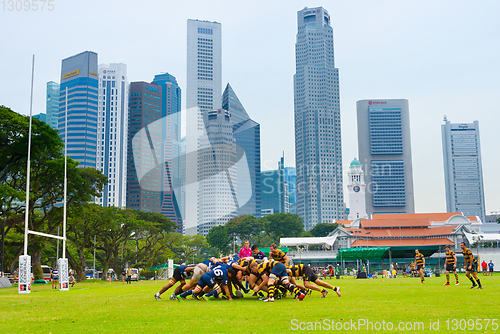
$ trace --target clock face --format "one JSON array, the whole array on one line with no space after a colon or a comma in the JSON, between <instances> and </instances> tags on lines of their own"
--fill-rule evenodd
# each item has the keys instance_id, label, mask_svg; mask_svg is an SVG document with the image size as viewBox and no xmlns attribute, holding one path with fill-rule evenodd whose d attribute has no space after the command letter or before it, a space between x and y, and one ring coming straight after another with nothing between
<instances>
[{"instance_id":1,"label":"clock face","mask_svg":"<svg viewBox=\"0 0 500 334\"><path fill-rule=\"evenodd\" d=\"M353 189L353 191L357 193L358 192L360 191L360 187L358 186L354 186Z\"/></svg>"}]
</instances>

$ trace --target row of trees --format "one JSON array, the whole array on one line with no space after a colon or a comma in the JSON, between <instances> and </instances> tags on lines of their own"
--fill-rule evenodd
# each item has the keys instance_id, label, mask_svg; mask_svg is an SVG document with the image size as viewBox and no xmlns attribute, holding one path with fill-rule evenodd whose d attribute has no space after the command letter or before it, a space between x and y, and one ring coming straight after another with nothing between
<instances>
[{"instance_id":1,"label":"row of trees","mask_svg":"<svg viewBox=\"0 0 500 334\"><path fill-rule=\"evenodd\" d=\"M289 237L322 237L326 236L336 228L338 224L332 224L322 223L318 224L310 231L304 231L303 219L298 214L284 213L277 213L257 218L251 215L240 216L232 219L225 225L213 227L207 235L207 242L220 253L226 254L232 250L231 245L236 249L235 245L236 239L243 240L248 239L251 244L256 244L262 246L266 246L272 243L279 244L280 238Z\"/></svg>"},{"instance_id":2,"label":"row of trees","mask_svg":"<svg viewBox=\"0 0 500 334\"><path fill-rule=\"evenodd\" d=\"M119 274L125 263L146 267L165 263L168 258L174 258L176 262L185 262L188 258L207 251L208 244L202 236L183 236L173 232L176 226L163 215L113 207L103 207L91 203L95 197L99 196L108 179L99 171L91 168L78 168L78 162L68 158L67 169L68 190L67 203L68 212L66 253L71 267L76 270L78 280L85 279L85 269L93 258L93 253L95 248L96 260L106 276L107 268L112 268ZM18 114L6 107L0 105L0 194L2 215L5 225L5 260L3 267L12 272L24 248L24 224L25 214L27 149L28 145L29 117ZM30 230L52 234L62 233L64 167L63 142L56 130L36 119L32 119L32 136L29 217L28 225ZM29 235L28 252L32 257L34 278L42 278L41 263L55 264L57 249L56 240L36 235Z\"/></svg>"}]
</instances>

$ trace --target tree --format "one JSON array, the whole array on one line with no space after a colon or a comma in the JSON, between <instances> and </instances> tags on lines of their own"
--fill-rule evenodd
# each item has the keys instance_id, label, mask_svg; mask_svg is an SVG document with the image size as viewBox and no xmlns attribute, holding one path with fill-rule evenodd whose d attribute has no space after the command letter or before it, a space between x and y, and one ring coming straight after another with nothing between
<instances>
[{"instance_id":1,"label":"tree","mask_svg":"<svg viewBox=\"0 0 500 334\"><path fill-rule=\"evenodd\" d=\"M169 233L167 237L164 241L164 245L170 249L175 256L174 261L178 263L186 263L188 262L199 253L201 249L208 246L206 239L202 235L184 236L178 233Z\"/></svg>"},{"instance_id":2,"label":"tree","mask_svg":"<svg viewBox=\"0 0 500 334\"><path fill-rule=\"evenodd\" d=\"M249 241L253 237L261 234L264 229L264 225L261 220L258 220L255 216L251 215L246 215L233 218L226 224L226 229L229 236L235 236L242 240L248 239Z\"/></svg>"},{"instance_id":3,"label":"tree","mask_svg":"<svg viewBox=\"0 0 500 334\"><path fill-rule=\"evenodd\" d=\"M315 237L324 237L328 236L328 234L335 230L338 226L338 224L324 223L318 223L310 230L311 234Z\"/></svg>"},{"instance_id":4,"label":"tree","mask_svg":"<svg viewBox=\"0 0 500 334\"><path fill-rule=\"evenodd\" d=\"M31 165L30 172L30 200L28 210L29 217L28 226L30 230L54 234L62 222L62 208L55 205L61 202L63 197L64 169L63 143L57 131L53 129L48 125L36 119L32 119ZM0 167L1 175L0 180L3 192L2 205L8 218L6 222L6 237L10 233L19 234L24 234L25 200L25 191L27 176L26 169L29 126L29 117L18 114L7 108L0 105ZM77 169L78 163L68 158L68 207L75 204L84 203L99 195L106 181L105 175L94 169ZM39 236L30 236L28 246L36 273L40 273L40 264L42 253L46 243L46 238ZM16 251L8 260L12 269L24 247L24 241L12 241L6 246ZM7 237L5 241L17 239Z\"/></svg>"},{"instance_id":5,"label":"tree","mask_svg":"<svg viewBox=\"0 0 500 334\"><path fill-rule=\"evenodd\" d=\"M300 233L304 231L303 223L303 219L297 214L285 213L275 213L277 214L268 215L262 218L266 221L265 227L268 234L273 234L275 238L279 239L285 237L297 237Z\"/></svg>"},{"instance_id":6,"label":"tree","mask_svg":"<svg viewBox=\"0 0 500 334\"><path fill-rule=\"evenodd\" d=\"M226 226L221 225L217 226L211 228L211 229L207 235L207 239L208 243L211 247L216 248L220 253L225 254L229 253L229 248L230 240L227 231Z\"/></svg>"}]
</instances>

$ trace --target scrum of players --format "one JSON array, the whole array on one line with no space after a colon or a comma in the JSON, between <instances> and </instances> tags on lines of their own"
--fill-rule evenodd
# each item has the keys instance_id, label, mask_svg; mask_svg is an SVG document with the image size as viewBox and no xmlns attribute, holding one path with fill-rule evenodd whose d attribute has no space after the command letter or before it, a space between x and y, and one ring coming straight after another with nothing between
<instances>
[{"instance_id":1,"label":"scrum of players","mask_svg":"<svg viewBox=\"0 0 500 334\"><path fill-rule=\"evenodd\" d=\"M335 287L319 279L307 264L289 265L289 257L283 252L273 243L270 247L270 259L254 245L252 249L253 256L240 258L236 254L220 258L211 258L198 264L184 265L175 268L173 276L167 284L158 292L154 296L156 300L160 300L162 294L179 283L169 299L180 301L188 297L200 300L207 300L211 297L232 300L253 292L253 296L265 302L273 302L277 299L285 298L288 294L302 302L306 296L310 296L314 290L321 294L321 298L325 298L328 293L328 289L333 290L339 297L341 296L340 287ZM302 286L297 282L298 278L302 278L304 282ZM248 283L246 287L241 283L244 277ZM190 280L185 282L189 276Z\"/></svg>"}]
</instances>

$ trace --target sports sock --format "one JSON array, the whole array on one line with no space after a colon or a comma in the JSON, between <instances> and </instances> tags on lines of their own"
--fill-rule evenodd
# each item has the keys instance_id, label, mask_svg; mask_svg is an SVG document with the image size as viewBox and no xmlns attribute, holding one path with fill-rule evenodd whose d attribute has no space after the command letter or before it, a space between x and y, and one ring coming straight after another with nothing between
<instances>
[{"instance_id":1,"label":"sports sock","mask_svg":"<svg viewBox=\"0 0 500 334\"><path fill-rule=\"evenodd\" d=\"M455 275L454 273L456 281L458 284L459 281L458 276L459 275L455 273Z\"/></svg>"},{"instance_id":2,"label":"sports sock","mask_svg":"<svg viewBox=\"0 0 500 334\"><path fill-rule=\"evenodd\" d=\"M479 285L480 288L481 286L480 279L478 279L476 280L478 285Z\"/></svg>"},{"instance_id":3,"label":"sports sock","mask_svg":"<svg viewBox=\"0 0 500 334\"><path fill-rule=\"evenodd\" d=\"M193 292L192 290L189 290L185 292L180 295L182 298L185 298L190 295L194 293Z\"/></svg>"},{"instance_id":4,"label":"sports sock","mask_svg":"<svg viewBox=\"0 0 500 334\"><path fill-rule=\"evenodd\" d=\"M449 275L446 275L447 283L449 283L450 277Z\"/></svg>"},{"instance_id":5,"label":"sports sock","mask_svg":"<svg viewBox=\"0 0 500 334\"><path fill-rule=\"evenodd\" d=\"M337 290L337 287L334 287L333 291L336 292L337 292L338 288Z\"/></svg>"},{"instance_id":6,"label":"sports sock","mask_svg":"<svg viewBox=\"0 0 500 334\"><path fill-rule=\"evenodd\" d=\"M269 293L268 291L268 298L274 298L275 290L276 289L274 285L270 286L268 288Z\"/></svg>"},{"instance_id":7,"label":"sports sock","mask_svg":"<svg viewBox=\"0 0 500 334\"><path fill-rule=\"evenodd\" d=\"M208 298L210 297L218 294L218 291L216 290L214 290L206 294L207 299Z\"/></svg>"},{"instance_id":8,"label":"sports sock","mask_svg":"<svg viewBox=\"0 0 500 334\"><path fill-rule=\"evenodd\" d=\"M476 285L476 283L475 283L473 278L471 277L469 277L469 280L473 283L471 284Z\"/></svg>"},{"instance_id":9,"label":"sports sock","mask_svg":"<svg viewBox=\"0 0 500 334\"><path fill-rule=\"evenodd\" d=\"M247 291L249 287L249 282L247 279L246 284L246 286L245 284Z\"/></svg>"},{"instance_id":10,"label":"sports sock","mask_svg":"<svg viewBox=\"0 0 500 334\"><path fill-rule=\"evenodd\" d=\"M179 285L175 290L174 294L175 292L177 295L177 292L182 293L183 289L182 291L182 286Z\"/></svg>"},{"instance_id":11,"label":"sports sock","mask_svg":"<svg viewBox=\"0 0 500 334\"><path fill-rule=\"evenodd\" d=\"M290 289L291 287L290 291L296 295L301 292L301 289L298 287L294 285L291 285Z\"/></svg>"},{"instance_id":12,"label":"sports sock","mask_svg":"<svg viewBox=\"0 0 500 334\"><path fill-rule=\"evenodd\" d=\"M261 291L260 291L257 293L259 297L264 297L265 296L263 292Z\"/></svg>"}]
</instances>

